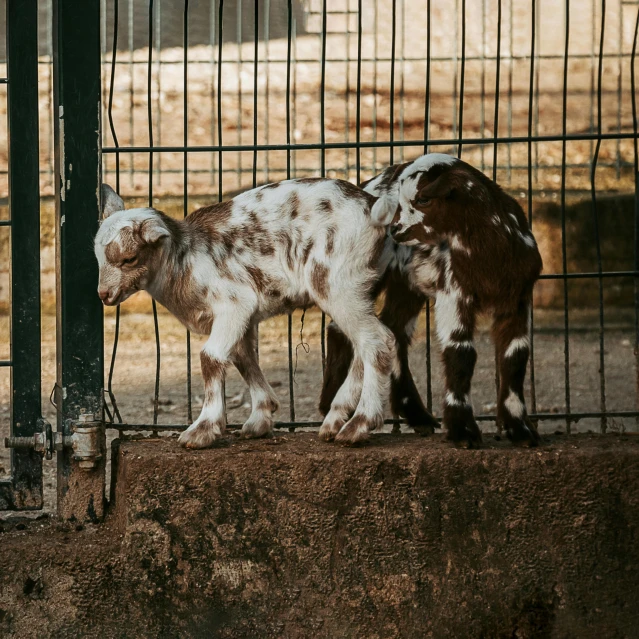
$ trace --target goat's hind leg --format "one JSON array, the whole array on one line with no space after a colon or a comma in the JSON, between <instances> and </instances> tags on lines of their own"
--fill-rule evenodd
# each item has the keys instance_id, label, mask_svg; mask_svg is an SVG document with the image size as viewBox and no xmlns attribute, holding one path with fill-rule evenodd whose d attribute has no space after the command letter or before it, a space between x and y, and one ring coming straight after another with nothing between
<instances>
[{"instance_id":1,"label":"goat's hind leg","mask_svg":"<svg viewBox=\"0 0 639 639\"><path fill-rule=\"evenodd\" d=\"M327 327L326 346L326 362L323 382L319 404L320 415L326 417L339 390L347 378L353 357L353 348L351 342L332 320Z\"/></svg>"},{"instance_id":2,"label":"goat's hind leg","mask_svg":"<svg viewBox=\"0 0 639 639\"><path fill-rule=\"evenodd\" d=\"M319 437L327 441L333 441L342 428L351 417L361 397L364 369L361 358L351 356L351 360L347 375L342 384L333 398L319 432Z\"/></svg>"},{"instance_id":3,"label":"goat's hind leg","mask_svg":"<svg viewBox=\"0 0 639 639\"><path fill-rule=\"evenodd\" d=\"M397 269L391 273L385 289L384 305L380 315L381 322L390 328L396 338L399 367L398 373L391 376L391 409L394 414L405 418L409 426L422 435L431 435L439 425L437 421L427 410L416 387L409 365L408 353L418 316L424 304L425 298L410 287L405 276Z\"/></svg>"},{"instance_id":4,"label":"goat's hind leg","mask_svg":"<svg viewBox=\"0 0 639 639\"><path fill-rule=\"evenodd\" d=\"M497 417L499 422L504 426L507 436L515 445L528 446L539 445L540 439L536 429L528 417L524 397L524 382L529 355L528 319L530 304L529 300L523 298L512 313L495 314L492 330L496 347L500 378Z\"/></svg>"},{"instance_id":5,"label":"goat's hind leg","mask_svg":"<svg viewBox=\"0 0 639 639\"><path fill-rule=\"evenodd\" d=\"M326 423L334 408L338 408L338 402L344 389L344 397L349 397L349 406L356 404L354 415L339 429L334 441L350 445L361 443L367 440L370 432L383 425L384 403L389 391L391 373L396 366L396 349L395 340L390 330L381 323L374 315L372 302L366 301L359 304L352 304L347 313L343 304L326 310L352 342L355 355L347 379L337 395L327 416ZM359 397L352 390L362 391ZM361 384L358 378L361 370Z\"/></svg>"},{"instance_id":6,"label":"goat's hind leg","mask_svg":"<svg viewBox=\"0 0 639 639\"><path fill-rule=\"evenodd\" d=\"M471 448L483 442L481 432L475 420L470 397L471 383L477 356L473 341L475 322L475 311L459 291L452 290L438 293L435 308L437 332L442 346L442 356L445 372L445 383L446 393L444 398L443 425L447 432L447 438L457 444Z\"/></svg>"},{"instance_id":7,"label":"goat's hind leg","mask_svg":"<svg viewBox=\"0 0 639 639\"><path fill-rule=\"evenodd\" d=\"M266 379L259 365L256 353L257 337L257 325L250 326L244 337L237 345L231 357L232 361L249 387L251 397L252 411L249 417L242 427L241 437L248 438L271 437L273 432L273 413L279 409L279 403L278 398Z\"/></svg>"}]
</instances>

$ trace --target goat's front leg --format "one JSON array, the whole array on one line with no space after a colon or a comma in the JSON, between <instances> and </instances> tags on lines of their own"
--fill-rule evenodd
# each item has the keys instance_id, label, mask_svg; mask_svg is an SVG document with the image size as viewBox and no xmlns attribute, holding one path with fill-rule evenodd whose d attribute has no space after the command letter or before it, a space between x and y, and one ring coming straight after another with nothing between
<instances>
[{"instance_id":1,"label":"goat's front leg","mask_svg":"<svg viewBox=\"0 0 639 639\"><path fill-rule=\"evenodd\" d=\"M477 357L473 341L476 314L471 300L467 299L456 287L449 290L437 292L435 315L437 332L442 348L442 356L445 372L445 391L443 417L443 425L447 432L447 438L458 444L472 447L481 443L482 436L474 417L470 396L471 382Z\"/></svg>"},{"instance_id":2,"label":"goat's front leg","mask_svg":"<svg viewBox=\"0 0 639 639\"><path fill-rule=\"evenodd\" d=\"M216 314L211 333L200 355L205 388L203 407L199 417L179 438L179 443L183 446L196 449L208 447L225 432L226 426L224 384L226 369L236 345L243 338L251 313L242 314L241 309L234 305Z\"/></svg>"},{"instance_id":3,"label":"goat's front leg","mask_svg":"<svg viewBox=\"0 0 639 639\"><path fill-rule=\"evenodd\" d=\"M500 377L500 385L498 401L498 420L505 428L508 437L515 445L536 446L539 442L539 435L527 415L524 394L524 382L529 354L528 319L530 304L529 300L521 300L517 309L510 313L495 314L492 330L496 348Z\"/></svg>"},{"instance_id":4,"label":"goat's front leg","mask_svg":"<svg viewBox=\"0 0 639 639\"><path fill-rule=\"evenodd\" d=\"M256 350L257 342L257 324L251 324L244 337L238 344L231 358L234 364L249 387L252 405L252 411L248 419L244 424L241 431L242 438L256 438L266 436L272 436L273 428L273 413L279 409L279 402L277 396L267 381L258 363Z\"/></svg>"}]
</instances>

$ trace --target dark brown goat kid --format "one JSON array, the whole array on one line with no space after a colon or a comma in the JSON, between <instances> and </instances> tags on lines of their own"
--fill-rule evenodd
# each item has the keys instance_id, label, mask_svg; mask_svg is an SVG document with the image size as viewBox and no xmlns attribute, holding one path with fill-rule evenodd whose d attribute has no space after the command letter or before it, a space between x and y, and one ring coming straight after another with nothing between
<instances>
[{"instance_id":1,"label":"dark brown goat kid","mask_svg":"<svg viewBox=\"0 0 639 639\"><path fill-rule=\"evenodd\" d=\"M408 364L408 349L416 319L427 296L435 299L435 318L445 372L443 423L449 438L458 444L475 445L481 442L481 434L474 417L470 399L471 382L477 357L473 341L478 313L492 313L492 334L495 342L500 379L497 418L513 443L534 446L540 441L537 432L527 416L523 388L529 353L528 323L533 287L542 270L542 260L523 211L517 202L486 176L465 162L445 154L428 154L412 162L393 166L363 185L366 190L379 198L371 214L381 224L390 224L389 235L382 257L385 275L377 290L386 294L381 319L394 333L398 342L399 372L391 385L391 405L394 413L405 417L411 426L424 433L432 432L436 421L425 409L412 378ZM338 328L332 325L328 334L328 371L319 408L325 410L348 369L350 355Z\"/></svg>"}]
</instances>

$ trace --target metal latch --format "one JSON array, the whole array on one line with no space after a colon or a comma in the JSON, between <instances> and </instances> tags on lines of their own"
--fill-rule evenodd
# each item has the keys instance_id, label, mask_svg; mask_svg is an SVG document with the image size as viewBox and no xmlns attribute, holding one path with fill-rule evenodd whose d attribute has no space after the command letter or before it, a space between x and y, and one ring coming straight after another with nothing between
<instances>
[{"instance_id":1,"label":"metal latch","mask_svg":"<svg viewBox=\"0 0 639 639\"><path fill-rule=\"evenodd\" d=\"M82 413L77 421L67 419L65 423L72 435L65 435L61 432L52 432L51 424L42 418L37 421L40 430L31 437L5 437L5 448L26 449L32 449L41 454L47 459L51 459L54 451L60 451L67 447L73 449L73 459L78 462L79 467L86 470L91 470L97 466L102 457L100 442L103 424L95 419L93 415Z\"/></svg>"}]
</instances>

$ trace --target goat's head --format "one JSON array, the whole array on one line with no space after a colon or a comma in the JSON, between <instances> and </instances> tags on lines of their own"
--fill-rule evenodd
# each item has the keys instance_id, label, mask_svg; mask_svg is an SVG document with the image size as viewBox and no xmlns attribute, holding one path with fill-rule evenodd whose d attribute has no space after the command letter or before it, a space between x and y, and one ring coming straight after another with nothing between
<instances>
[{"instance_id":1,"label":"goat's head","mask_svg":"<svg viewBox=\"0 0 639 639\"><path fill-rule=\"evenodd\" d=\"M438 242L449 233L457 231L460 224L464 225L465 211L472 205L470 198L475 197L484 188L470 167L464 163L449 155L435 153L422 156L404 168L395 180L395 188L377 202L372 215L390 226L392 236L398 242L406 244L433 244Z\"/></svg>"},{"instance_id":2,"label":"goat's head","mask_svg":"<svg viewBox=\"0 0 639 639\"><path fill-rule=\"evenodd\" d=\"M147 288L161 259L161 247L163 240L169 236L169 232L158 213L154 209L146 208L126 210L122 199L107 185L102 185L102 212L103 220L95 238L94 248L99 267L99 278L98 293L104 304L110 306L119 304L137 291Z\"/></svg>"}]
</instances>

